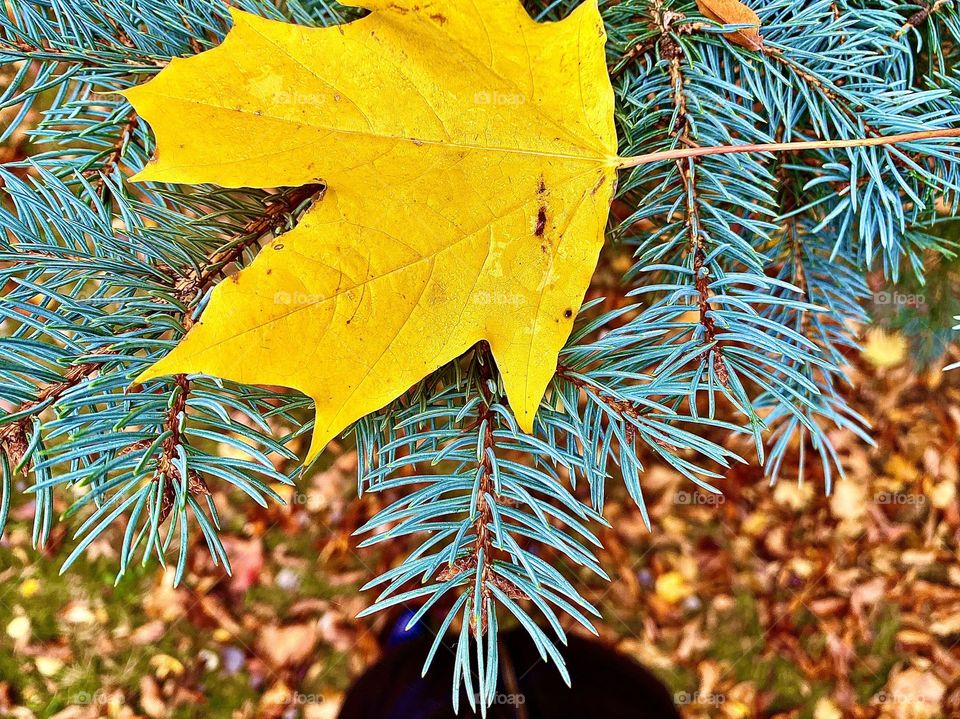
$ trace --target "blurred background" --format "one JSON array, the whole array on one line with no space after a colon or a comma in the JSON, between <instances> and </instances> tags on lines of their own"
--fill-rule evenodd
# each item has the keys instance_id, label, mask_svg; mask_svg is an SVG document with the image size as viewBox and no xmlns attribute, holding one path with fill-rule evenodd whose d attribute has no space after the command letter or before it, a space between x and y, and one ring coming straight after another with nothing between
<instances>
[{"instance_id":1,"label":"blurred background","mask_svg":"<svg viewBox=\"0 0 960 719\"><path fill-rule=\"evenodd\" d=\"M849 356L852 405L873 423L876 448L841 430L832 437L849 475L827 497L814 469L799 485L786 470L776 486L768 486L756 466L736 466L723 481L724 497L704 494L650 458L643 480L653 527L647 532L636 507L624 493L610 497L600 556L611 583L567 570L602 612L601 638L662 677L685 717L861 718L922 719L960 716L960 508L957 498L960 371L941 371L958 358L950 329L960 311L960 262L932 265L926 283L876 284L869 308L876 324L858 329L864 349ZM358 550L352 532L392 498L388 493L356 499L356 454L349 445L333 444L322 468L296 488L276 487L288 504L265 508L212 486L234 575L228 576L198 547L181 587L157 566L135 569L116 585L118 530L99 537L66 576L57 573L72 546L72 521L58 526L42 553L31 548L31 506L25 497L15 501L10 525L0 544L0 717L219 717L334 718L351 681L376 660L396 617L354 618L374 599L357 588L398 561L407 549L399 544ZM617 279L630 263L622 249L607 250L593 292L617 300ZM22 132L0 149L0 162L21 159L31 151ZM958 223L944 222L944 239L956 239Z\"/></svg>"}]
</instances>

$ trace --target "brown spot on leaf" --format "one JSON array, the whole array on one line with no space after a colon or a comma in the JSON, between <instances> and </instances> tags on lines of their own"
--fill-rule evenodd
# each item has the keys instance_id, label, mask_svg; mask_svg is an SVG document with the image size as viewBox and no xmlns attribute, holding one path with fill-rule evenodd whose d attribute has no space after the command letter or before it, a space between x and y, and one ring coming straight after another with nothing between
<instances>
[{"instance_id":1,"label":"brown spot on leaf","mask_svg":"<svg viewBox=\"0 0 960 719\"><path fill-rule=\"evenodd\" d=\"M274 249L277 250L281 250L284 248L284 244L280 243L278 243L274 245Z\"/></svg>"},{"instance_id":2,"label":"brown spot on leaf","mask_svg":"<svg viewBox=\"0 0 960 719\"><path fill-rule=\"evenodd\" d=\"M564 312L564 317L567 318L571 318L573 313L571 308L567 308Z\"/></svg>"},{"instance_id":3,"label":"brown spot on leaf","mask_svg":"<svg viewBox=\"0 0 960 719\"><path fill-rule=\"evenodd\" d=\"M441 25L445 25L448 20L444 14L440 13L435 13L429 16L436 22Z\"/></svg>"},{"instance_id":4,"label":"brown spot on leaf","mask_svg":"<svg viewBox=\"0 0 960 719\"><path fill-rule=\"evenodd\" d=\"M599 190L603 185L606 178L601 174L597 182L590 192L593 197Z\"/></svg>"},{"instance_id":5,"label":"brown spot on leaf","mask_svg":"<svg viewBox=\"0 0 960 719\"><path fill-rule=\"evenodd\" d=\"M545 230L547 218L546 213L546 206L541 205L538 211L537 221L535 231L535 235L539 237L543 235Z\"/></svg>"}]
</instances>

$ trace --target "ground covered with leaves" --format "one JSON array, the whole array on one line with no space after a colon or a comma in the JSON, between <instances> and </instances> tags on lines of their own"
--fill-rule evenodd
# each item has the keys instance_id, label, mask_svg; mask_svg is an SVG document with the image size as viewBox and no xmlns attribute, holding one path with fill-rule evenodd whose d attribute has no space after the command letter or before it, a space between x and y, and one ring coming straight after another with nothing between
<instances>
[{"instance_id":1,"label":"ground covered with leaves","mask_svg":"<svg viewBox=\"0 0 960 719\"><path fill-rule=\"evenodd\" d=\"M769 488L756 467L740 466L727 474L723 499L696 492L682 477L651 464L644 479L654 530L647 532L635 506L625 496L610 503L602 556L610 585L583 575L587 594L602 610L601 638L648 665L667 682L687 717L885 717L899 719L959 716L960 708L960 514L956 495L960 461L960 375L907 367L899 339L873 333L854 370L854 403L874 421L878 448L870 449L844 433L834 437L850 475L827 498L811 473L803 486L785 480ZM155 566L134 571L114 587L117 537L108 534L92 545L90 558L61 578L57 568L71 545L66 522L41 556L31 548L29 506L20 504L0 550L0 714L15 717L207 717L212 707L230 707L234 717L334 717L350 680L376 659L389 618L353 619L374 597L357 591L365 581L400 560L404 547L360 550L351 535L389 496L355 499L355 455L347 445L332 450L328 467L287 494L288 506L263 509L241 497L217 495L234 572L229 578L201 551L194 552L184 584L176 589Z\"/></svg>"}]
</instances>

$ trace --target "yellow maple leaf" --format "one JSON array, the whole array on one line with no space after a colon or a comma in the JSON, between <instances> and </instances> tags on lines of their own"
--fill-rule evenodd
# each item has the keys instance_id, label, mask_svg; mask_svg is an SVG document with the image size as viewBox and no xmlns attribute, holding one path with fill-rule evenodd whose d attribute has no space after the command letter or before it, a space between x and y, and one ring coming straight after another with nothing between
<instances>
[{"instance_id":1,"label":"yellow maple leaf","mask_svg":"<svg viewBox=\"0 0 960 719\"><path fill-rule=\"evenodd\" d=\"M528 432L588 285L602 244L617 165L613 94L605 64L605 35L596 2L586 2L560 23L535 23L516 0L476 3L365 0L372 13L362 19L332 28L302 28L232 10L234 26L221 46L188 59L176 59L153 80L124 93L158 136L158 156L133 179L264 187L324 182L329 190L296 227L264 249L251 266L218 285L200 321L169 355L140 375L138 382L170 373L205 373L242 382L291 386L315 399L317 420L309 458L351 422L393 400L414 383L481 340L489 341L519 426Z\"/></svg>"},{"instance_id":2,"label":"yellow maple leaf","mask_svg":"<svg viewBox=\"0 0 960 719\"><path fill-rule=\"evenodd\" d=\"M328 190L293 229L267 246L250 266L216 287L202 316L172 352L138 376L137 383L168 374L208 374L244 383L288 386L309 395L316 403L316 423L308 461L351 422L387 404L429 373L484 339L489 342L519 427L528 432L588 286L602 243L617 170L655 161L722 153L872 145L960 134L960 129L922 131L884 138L675 149L627 158L617 156L613 93L605 63L605 34L596 0L586 1L561 22L536 23L517 0L356 0L371 13L353 22L331 28L304 28L230 10L235 24L220 46L190 58L176 58L153 79L123 93L157 135L157 154L133 180L264 188L324 183Z\"/></svg>"}]
</instances>

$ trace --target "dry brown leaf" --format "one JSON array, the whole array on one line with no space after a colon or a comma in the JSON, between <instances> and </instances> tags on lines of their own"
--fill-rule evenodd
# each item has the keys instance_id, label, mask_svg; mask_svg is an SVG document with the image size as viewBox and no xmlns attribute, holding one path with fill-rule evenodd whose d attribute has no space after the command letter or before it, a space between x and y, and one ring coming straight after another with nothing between
<instances>
[{"instance_id":1,"label":"dry brown leaf","mask_svg":"<svg viewBox=\"0 0 960 719\"><path fill-rule=\"evenodd\" d=\"M761 22L759 16L750 8L738 0L696 0L697 7L704 16L719 23L740 25L745 24L755 25L756 27L725 33L725 37L733 43L754 51L759 51L763 49L763 40L759 32Z\"/></svg>"},{"instance_id":2,"label":"dry brown leaf","mask_svg":"<svg viewBox=\"0 0 960 719\"><path fill-rule=\"evenodd\" d=\"M862 518L866 510L867 502L867 487L856 480L850 479L836 484L830 500L830 510L834 517L843 520L857 521Z\"/></svg>"},{"instance_id":3,"label":"dry brown leaf","mask_svg":"<svg viewBox=\"0 0 960 719\"><path fill-rule=\"evenodd\" d=\"M230 558L232 570L230 581L230 589L238 594L245 592L258 582L264 565L263 547L259 537L248 540L234 537L228 537L223 541Z\"/></svg>"},{"instance_id":4,"label":"dry brown leaf","mask_svg":"<svg viewBox=\"0 0 960 719\"><path fill-rule=\"evenodd\" d=\"M168 708L162 697L159 686L153 677L146 675L141 678L140 683L140 706L147 716L158 718L168 715Z\"/></svg>"},{"instance_id":5,"label":"dry brown leaf","mask_svg":"<svg viewBox=\"0 0 960 719\"><path fill-rule=\"evenodd\" d=\"M266 626L257 641L257 650L275 666L294 665L301 663L311 656L318 640L316 626L308 624L284 626Z\"/></svg>"},{"instance_id":6,"label":"dry brown leaf","mask_svg":"<svg viewBox=\"0 0 960 719\"><path fill-rule=\"evenodd\" d=\"M881 715L886 719L932 719L940 714L940 704L946 687L937 676L931 672L926 672L913 668L908 668L892 677L884 691L880 693Z\"/></svg>"}]
</instances>

